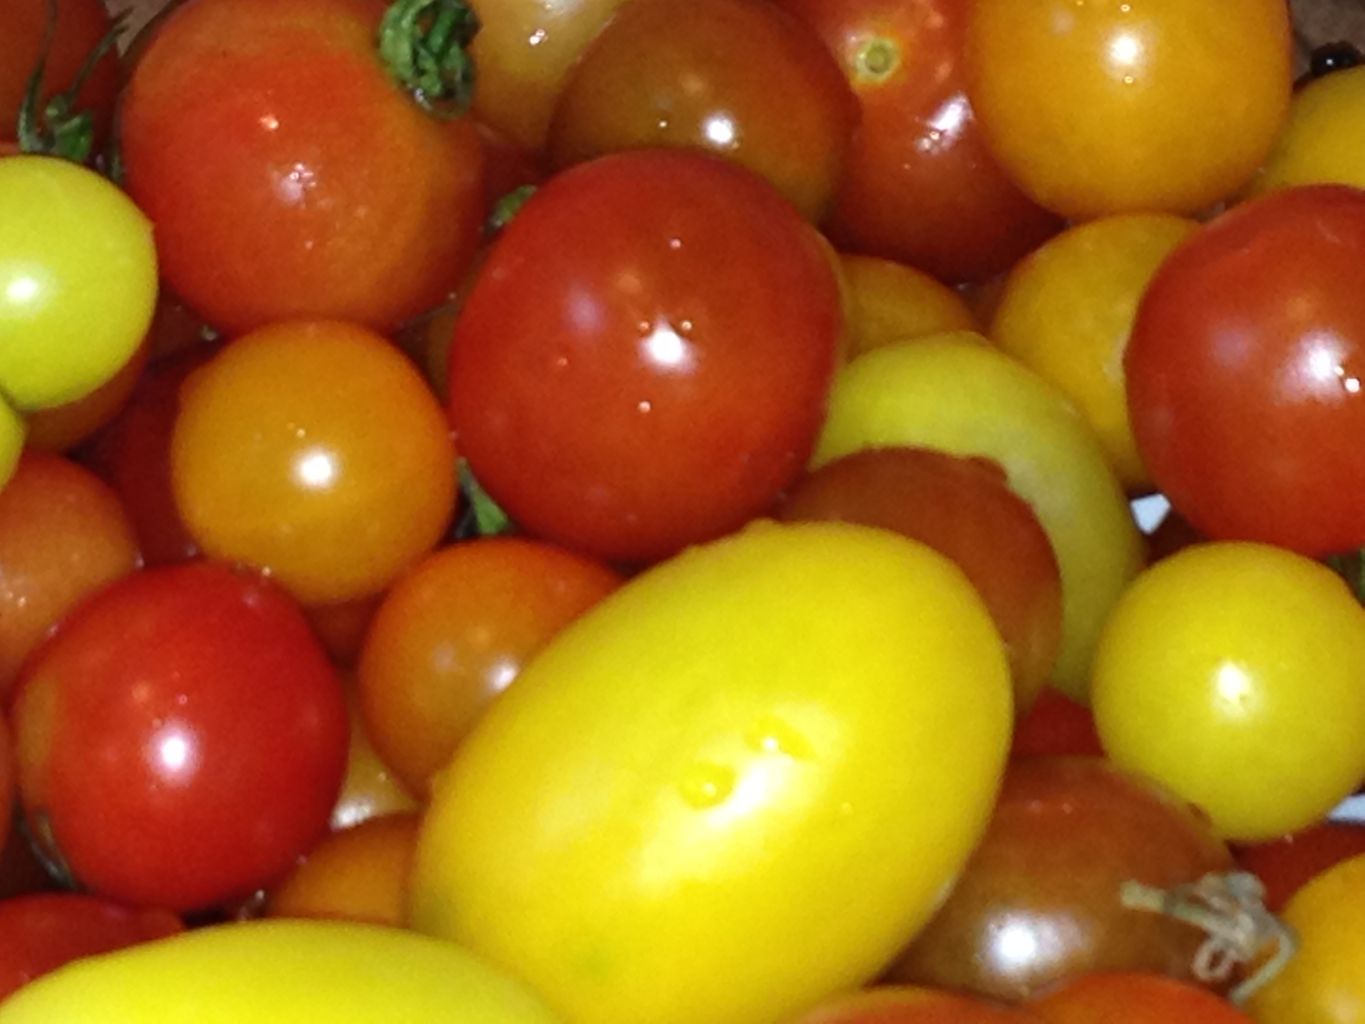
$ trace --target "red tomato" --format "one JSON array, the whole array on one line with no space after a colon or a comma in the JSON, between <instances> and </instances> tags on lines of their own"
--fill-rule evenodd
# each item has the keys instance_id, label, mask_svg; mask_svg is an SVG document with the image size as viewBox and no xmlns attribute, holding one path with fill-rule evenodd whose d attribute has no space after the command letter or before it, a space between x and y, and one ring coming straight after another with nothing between
<instances>
[{"instance_id":1,"label":"red tomato","mask_svg":"<svg viewBox=\"0 0 1365 1024\"><path fill-rule=\"evenodd\" d=\"M14 753L10 733L10 729L4 716L0 716L0 849L5 849L9 843L15 802L15 774Z\"/></svg>"},{"instance_id":2,"label":"red tomato","mask_svg":"<svg viewBox=\"0 0 1365 1024\"><path fill-rule=\"evenodd\" d=\"M1240 865L1257 876L1265 886L1265 904L1269 910L1278 911L1305 884L1335 864L1365 852L1365 824L1328 821L1273 841L1234 848L1234 854Z\"/></svg>"},{"instance_id":3,"label":"red tomato","mask_svg":"<svg viewBox=\"0 0 1365 1024\"><path fill-rule=\"evenodd\" d=\"M176 292L217 327L232 334L284 318L333 317L388 330L439 302L455 287L473 257L484 215L482 145L472 120L437 121L402 93L376 54L376 34L385 0L202 0L176 9L158 29L137 61L121 106L121 145L129 192L155 222L162 272Z\"/></svg>"},{"instance_id":4,"label":"red tomato","mask_svg":"<svg viewBox=\"0 0 1365 1024\"><path fill-rule=\"evenodd\" d=\"M1031 1024L1039 1024L1027 1011L1001 1006L945 991L909 986L883 986L833 1000L801 1016L792 1024Z\"/></svg>"},{"instance_id":5,"label":"red tomato","mask_svg":"<svg viewBox=\"0 0 1365 1024\"><path fill-rule=\"evenodd\" d=\"M1049 686L1044 688L1028 712L1017 722L1013 737L1012 756L1073 755L1101 757L1103 753L1092 713L1089 708L1073 700L1055 688Z\"/></svg>"},{"instance_id":6,"label":"red tomato","mask_svg":"<svg viewBox=\"0 0 1365 1024\"><path fill-rule=\"evenodd\" d=\"M298 608L278 588L257 576L209 562L142 570L87 600L27 664L18 684L13 716L19 765L19 786L30 831L90 891L129 902L190 911L246 895L280 875L326 831L347 762L347 712L341 685Z\"/></svg>"},{"instance_id":7,"label":"red tomato","mask_svg":"<svg viewBox=\"0 0 1365 1024\"><path fill-rule=\"evenodd\" d=\"M36 978L74 960L173 935L183 930L183 923L172 911L156 908L137 909L99 898L73 893L50 893L15 897L0 901L0 1000Z\"/></svg>"},{"instance_id":8,"label":"red tomato","mask_svg":"<svg viewBox=\"0 0 1365 1024\"><path fill-rule=\"evenodd\" d=\"M964 0L781 0L782 4L814 28L837 59L858 100L861 116L826 228L840 248L901 261L951 281L978 281L1004 270L1061 226L1059 220L1027 199L997 165L986 146L965 92L964 45L969 4Z\"/></svg>"},{"instance_id":9,"label":"red tomato","mask_svg":"<svg viewBox=\"0 0 1365 1024\"><path fill-rule=\"evenodd\" d=\"M1247 203L1216 219L1176 250L1157 272L1142 301L1125 357L1128 402L1139 450L1158 487L1197 530L1211 538L1266 541L1314 556L1365 547L1365 312L1365 192L1338 185L1284 190Z\"/></svg>"},{"instance_id":10,"label":"red tomato","mask_svg":"<svg viewBox=\"0 0 1365 1024\"><path fill-rule=\"evenodd\" d=\"M450 359L450 408L459 447L485 489L519 524L533 533L606 559L653 560L734 529L767 508L805 466L821 424L837 356L841 313L831 254L818 235L775 190L752 174L717 158L682 150L644 150L607 156L558 174L531 198L497 240L456 324Z\"/></svg>"},{"instance_id":11,"label":"red tomato","mask_svg":"<svg viewBox=\"0 0 1365 1024\"><path fill-rule=\"evenodd\" d=\"M1199 987L1160 975L1122 972L1098 972L1079 977L1029 1004L1028 1008L1046 1024L1109 1024L1120 1021L1124 1024L1253 1024L1252 1018L1221 998Z\"/></svg>"}]
</instances>

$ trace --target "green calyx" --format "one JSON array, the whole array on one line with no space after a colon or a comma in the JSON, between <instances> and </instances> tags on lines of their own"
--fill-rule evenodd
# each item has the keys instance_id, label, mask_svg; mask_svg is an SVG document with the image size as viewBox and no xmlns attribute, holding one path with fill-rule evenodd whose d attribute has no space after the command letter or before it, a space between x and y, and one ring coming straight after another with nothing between
<instances>
[{"instance_id":1,"label":"green calyx","mask_svg":"<svg viewBox=\"0 0 1365 1024\"><path fill-rule=\"evenodd\" d=\"M384 16L379 31L379 52L392 77L408 92L422 109L439 118L452 119L466 114L474 98L475 66L467 50L479 30L479 22L473 10L462 0L395 0Z\"/></svg>"},{"instance_id":2,"label":"green calyx","mask_svg":"<svg viewBox=\"0 0 1365 1024\"><path fill-rule=\"evenodd\" d=\"M18 119L16 136L21 152L59 157L83 164L89 160L93 147L93 117L90 112L77 109L78 97L95 68L115 48L127 20L123 14L114 19L109 30L87 57L71 84L43 104L42 93L47 62L56 31L58 12L57 0L48 0L48 14L43 44L37 64L28 79Z\"/></svg>"}]
</instances>

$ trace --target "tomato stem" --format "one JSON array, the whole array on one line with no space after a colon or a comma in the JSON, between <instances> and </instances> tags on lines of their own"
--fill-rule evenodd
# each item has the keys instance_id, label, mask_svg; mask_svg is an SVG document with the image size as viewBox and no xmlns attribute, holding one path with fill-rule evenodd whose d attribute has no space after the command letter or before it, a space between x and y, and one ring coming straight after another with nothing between
<instances>
[{"instance_id":1,"label":"tomato stem","mask_svg":"<svg viewBox=\"0 0 1365 1024\"><path fill-rule=\"evenodd\" d=\"M391 75L425 111L438 118L453 119L466 113L473 99L475 66L467 50L479 29L477 15L463 0L396 0L385 13L379 29L379 52Z\"/></svg>"},{"instance_id":2,"label":"tomato stem","mask_svg":"<svg viewBox=\"0 0 1365 1024\"><path fill-rule=\"evenodd\" d=\"M29 76L19 113L16 136L21 152L54 156L84 164L88 161L93 147L93 117L90 112L75 109L79 94L97 66L116 46L126 22L126 12L113 19L109 30L90 52L68 88L54 95L46 104L42 104L42 89L47 64L55 37L58 15L58 0L47 0L48 12L41 51L33 72Z\"/></svg>"},{"instance_id":3,"label":"tomato stem","mask_svg":"<svg viewBox=\"0 0 1365 1024\"><path fill-rule=\"evenodd\" d=\"M491 238L505 228L536 191L536 186L527 184L518 187L500 197L494 204L484 226L485 237Z\"/></svg>"},{"instance_id":4,"label":"tomato stem","mask_svg":"<svg viewBox=\"0 0 1365 1024\"><path fill-rule=\"evenodd\" d=\"M457 529L457 535L485 537L509 533L512 529L512 524L509 516L486 492L475 477L465 460L461 459L459 463L460 487L467 503L467 510Z\"/></svg>"},{"instance_id":5,"label":"tomato stem","mask_svg":"<svg viewBox=\"0 0 1365 1024\"><path fill-rule=\"evenodd\" d=\"M1263 883L1253 874L1243 872L1205 874L1198 882L1161 889L1133 880L1122 883L1119 898L1125 907L1160 914L1195 926L1208 935L1196 954L1193 969L1194 977L1204 984L1226 984L1238 970L1255 966L1227 995L1230 1002L1241 1005L1279 974L1298 948L1298 938L1291 928L1265 908Z\"/></svg>"}]
</instances>

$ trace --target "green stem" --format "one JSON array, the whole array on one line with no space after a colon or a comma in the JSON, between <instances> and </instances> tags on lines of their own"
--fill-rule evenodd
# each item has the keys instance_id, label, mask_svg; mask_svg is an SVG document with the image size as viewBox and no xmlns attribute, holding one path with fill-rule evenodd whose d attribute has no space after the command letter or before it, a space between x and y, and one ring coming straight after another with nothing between
<instances>
[{"instance_id":1,"label":"green stem","mask_svg":"<svg viewBox=\"0 0 1365 1024\"><path fill-rule=\"evenodd\" d=\"M466 511L456 533L462 537L476 536L481 537L494 536L511 532L514 527L509 517L485 491L474 476L466 461L461 459L459 463L460 485L466 500Z\"/></svg>"},{"instance_id":2,"label":"green stem","mask_svg":"<svg viewBox=\"0 0 1365 1024\"><path fill-rule=\"evenodd\" d=\"M536 191L536 186L528 184L518 187L500 197L494 204L484 226L485 237L491 238L500 232L515 216Z\"/></svg>"},{"instance_id":3,"label":"green stem","mask_svg":"<svg viewBox=\"0 0 1365 1024\"><path fill-rule=\"evenodd\" d=\"M379 31L379 53L391 75L425 111L439 118L453 119L466 113L472 102L476 68L467 50L479 28L477 16L463 0L395 0L384 15Z\"/></svg>"}]
</instances>

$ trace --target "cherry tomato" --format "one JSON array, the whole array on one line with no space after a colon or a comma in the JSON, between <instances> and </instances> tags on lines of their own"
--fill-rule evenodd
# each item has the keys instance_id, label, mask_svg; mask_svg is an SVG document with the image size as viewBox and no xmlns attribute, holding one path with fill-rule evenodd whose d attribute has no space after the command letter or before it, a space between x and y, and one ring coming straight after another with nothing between
<instances>
[{"instance_id":1,"label":"cherry tomato","mask_svg":"<svg viewBox=\"0 0 1365 1024\"><path fill-rule=\"evenodd\" d=\"M1016 724L1011 753L1012 757L1048 755L1102 756L1103 752L1096 729L1092 712L1088 707L1049 686L1044 688L1027 712Z\"/></svg>"},{"instance_id":2,"label":"cherry tomato","mask_svg":"<svg viewBox=\"0 0 1365 1024\"><path fill-rule=\"evenodd\" d=\"M147 365L151 352L149 341L145 339L132 356L118 371L103 384L83 397L65 404L39 410L29 415L26 445L31 448L54 452L67 452L88 440L117 415L130 399Z\"/></svg>"},{"instance_id":3,"label":"cherry tomato","mask_svg":"<svg viewBox=\"0 0 1365 1024\"><path fill-rule=\"evenodd\" d=\"M1139 450L1158 487L1196 528L1214 539L1262 540L1315 556L1365 546L1365 359L1365 192L1342 186L1311 186L1271 194L1235 208L1189 239L1160 268L1143 298L1125 357L1128 404Z\"/></svg>"},{"instance_id":4,"label":"cherry tomato","mask_svg":"<svg viewBox=\"0 0 1365 1024\"><path fill-rule=\"evenodd\" d=\"M1279 911L1299 889L1317 875L1341 861L1365 852L1365 826L1358 822L1327 822L1320 822L1298 832L1267 842L1237 848L1233 851L1240 865L1257 876L1265 886L1265 905L1272 911Z\"/></svg>"},{"instance_id":5,"label":"cherry tomato","mask_svg":"<svg viewBox=\"0 0 1365 1024\"><path fill-rule=\"evenodd\" d=\"M235 340L185 380L171 446L172 481L177 505L191 534L210 556L245 562L266 570L305 604L337 603L377 593L439 541L453 517L456 499L456 458L444 414L416 368L389 342L364 328L339 322L297 321L263 328Z\"/></svg>"},{"instance_id":6,"label":"cherry tomato","mask_svg":"<svg viewBox=\"0 0 1365 1024\"><path fill-rule=\"evenodd\" d=\"M1011 666L1017 717L1024 715L1053 671L1061 640L1061 581L1051 544L1028 503L1010 490L1000 465L983 459L961 458L928 449L887 447L861 451L826 464L797 484L778 505L777 518L788 520L828 519L889 528L926 544L955 561L978 590L1003 638Z\"/></svg>"},{"instance_id":7,"label":"cherry tomato","mask_svg":"<svg viewBox=\"0 0 1365 1024\"><path fill-rule=\"evenodd\" d=\"M1149 782L1122 772L1099 758L1037 757L1012 761L988 830L943 907L894 965L889 976L899 982L947 987L1009 1002L1024 1001L1069 977L1093 970L1148 970L1188 979L1203 932L1171 918L1126 907L1119 901L1122 882L1134 880L1162 888L1196 881L1207 873L1230 869L1233 859L1199 812Z\"/></svg>"},{"instance_id":8,"label":"cherry tomato","mask_svg":"<svg viewBox=\"0 0 1365 1024\"><path fill-rule=\"evenodd\" d=\"M849 298L850 314L848 328L850 358L877 347L911 338L958 331L978 331L980 325L964 299L953 289L913 267L880 258L841 253L840 266Z\"/></svg>"},{"instance_id":9,"label":"cherry tomato","mask_svg":"<svg viewBox=\"0 0 1365 1024\"><path fill-rule=\"evenodd\" d=\"M0 713L0 850L7 849L10 843L15 805L15 762L13 746L9 727L5 716ZM0 881L0 893L3 893L3 881Z\"/></svg>"},{"instance_id":10,"label":"cherry tomato","mask_svg":"<svg viewBox=\"0 0 1365 1024\"><path fill-rule=\"evenodd\" d=\"M350 739L346 773L340 793L331 815L332 830L342 830L356 826L372 818L403 814L417 809L417 802L399 781L391 768L381 760L369 738L361 713L355 685L349 680L346 688L350 727Z\"/></svg>"},{"instance_id":11,"label":"cherry tomato","mask_svg":"<svg viewBox=\"0 0 1365 1024\"><path fill-rule=\"evenodd\" d=\"M32 980L75 960L179 933L185 927L175 913L159 908L134 909L112 901L75 893L49 893L14 897L0 902L0 1001Z\"/></svg>"},{"instance_id":12,"label":"cherry tomato","mask_svg":"<svg viewBox=\"0 0 1365 1024\"><path fill-rule=\"evenodd\" d=\"M901 261L949 281L980 280L1002 271L1059 227L1061 222L1029 201L1001 170L987 148L964 90L963 45L969 3L959 0L782 0L783 6L811 25L834 55L859 101L860 119L826 229L840 248Z\"/></svg>"},{"instance_id":13,"label":"cherry tomato","mask_svg":"<svg viewBox=\"0 0 1365 1024\"><path fill-rule=\"evenodd\" d=\"M676 149L613 154L568 170L541 187L499 237L456 323L450 362L450 409L460 449L487 492L527 531L600 558L647 561L734 529L765 509L803 469L822 421L840 340L841 298L831 259L818 234L765 181L716 157Z\"/></svg>"},{"instance_id":14,"label":"cherry tomato","mask_svg":"<svg viewBox=\"0 0 1365 1024\"><path fill-rule=\"evenodd\" d=\"M367 732L382 758L413 793L427 795L432 775L446 762L495 697L513 683L527 661L561 629L617 587L622 578L606 566L551 545L520 538L489 538L460 543L427 557L389 590L368 634L358 668L359 695Z\"/></svg>"},{"instance_id":15,"label":"cherry tomato","mask_svg":"<svg viewBox=\"0 0 1365 1024\"><path fill-rule=\"evenodd\" d=\"M358 658L371 622L382 598L382 592L341 603L309 606L304 609L311 625L334 662L343 667L353 667Z\"/></svg>"},{"instance_id":16,"label":"cherry tomato","mask_svg":"<svg viewBox=\"0 0 1365 1024\"><path fill-rule=\"evenodd\" d=\"M1230 195L1251 177L1270 150L1285 118L1292 87L1290 13L1285 0L1242 0L1233 6L1188 0L974 0L966 42L968 91L991 149L1009 174L1040 204L1074 220L1125 212L1196 213Z\"/></svg>"},{"instance_id":17,"label":"cherry tomato","mask_svg":"<svg viewBox=\"0 0 1365 1024\"><path fill-rule=\"evenodd\" d=\"M1157 974L1122 972L1095 972L1062 984L1059 988L1028 1004L1028 1008L1046 1024L1110 1024L1121 1020L1125 1024L1254 1024L1252 1018L1223 999L1200 987Z\"/></svg>"},{"instance_id":18,"label":"cherry tomato","mask_svg":"<svg viewBox=\"0 0 1365 1024\"><path fill-rule=\"evenodd\" d=\"M1243 841L1270 840L1314 823L1355 790L1365 773L1365 687L1365 611L1340 577L1321 564L1276 547L1226 541L1193 546L1156 563L1134 582L1117 604L1102 636L1094 665L1092 704L1103 747L1117 764L1157 780L1205 809L1222 836Z\"/></svg>"},{"instance_id":19,"label":"cherry tomato","mask_svg":"<svg viewBox=\"0 0 1365 1024\"><path fill-rule=\"evenodd\" d=\"M1290 186L1323 183L1337 183L1365 188L1365 131L1360 127L1365 120L1365 67L1353 67L1329 74L1308 83L1297 92L1291 104L1288 120L1275 148L1253 182L1252 192L1257 193Z\"/></svg>"},{"instance_id":20,"label":"cherry tomato","mask_svg":"<svg viewBox=\"0 0 1365 1024\"><path fill-rule=\"evenodd\" d=\"M87 469L60 456L38 452L27 452L10 483L0 490L0 704L7 698L22 661L55 624L83 598L135 569L139 563L139 552L132 528L116 494Z\"/></svg>"},{"instance_id":21,"label":"cherry tomato","mask_svg":"<svg viewBox=\"0 0 1365 1024\"><path fill-rule=\"evenodd\" d=\"M811 30L766 0L653 0L646 4L626 4L588 46L569 75L555 109L547 145L553 164L562 167L617 150L650 146L680 146L706 150L742 165L767 179L810 220L820 219L838 182L858 107L836 63Z\"/></svg>"},{"instance_id":22,"label":"cherry tomato","mask_svg":"<svg viewBox=\"0 0 1365 1024\"><path fill-rule=\"evenodd\" d=\"M325 832L346 765L346 707L340 683L298 609L279 589L254 575L208 562L140 571L112 585L84 603L28 662L19 681L13 712L21 795L29 828L75 879L109 898L182 910L206 908L247 894L278 877Z\"/></svg>"},{"instance_id":23,"label":"cherry tomato","mask_svg":"<svg viewBox=\"0 0 1365 1024\"><path fill-rule=\"evenodd\" d=\"M221 330L234 334L281 319L313 317L346 319L387 331L440 302L456 286L472 258L484 216L482 144L470 119L438 120L402 93L376 52L376 36L385 0L201 0L178 8L162 22L135 65L121 105L120 138L128 191L155 222L165 279L185 301Z\"/></svg>"},{"instance_id":24,"label":"cherry tomato","mask_svg":"<svg viewBox=\"0 0 1365 1024\"><path fill-rule=\"evenodd\" d=\"M827 1002L794 1020L790 1024L1039 1024L1027 1011L997 1005L958 994L911 986L881 986Z\"/></svg>"}]
</instances>

